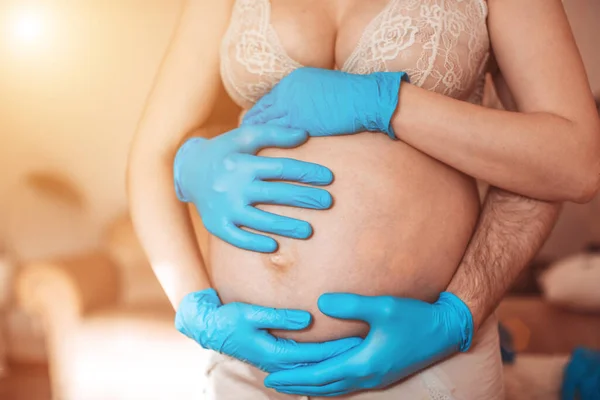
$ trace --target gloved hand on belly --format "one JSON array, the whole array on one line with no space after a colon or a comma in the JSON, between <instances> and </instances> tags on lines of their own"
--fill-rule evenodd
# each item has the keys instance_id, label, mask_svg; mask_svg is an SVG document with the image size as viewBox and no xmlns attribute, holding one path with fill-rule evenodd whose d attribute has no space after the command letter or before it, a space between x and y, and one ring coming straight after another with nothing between
<instances>
[{"instance_id":1,"label":"gloved hand on belly","mask_svg":"<svg viewBox=\"0 0 600 400\"><path fill-rule=\"evenodd\" d=\"M210 233L237 247L258 252L274 252L277 248L277 242L269 237L240 229L240 226L292 238L305 239L312 235L312 228L308 222L277 215L255 208L254 204L276 204L315 209L328 209L332 203L331 196L327 190L281 182L271 182L271 180L293 181L316 185L329 185L334 177L330 170L320 165L291 159L254 156L260 149L268 147L291 148L303 144L308 138L306 131L270 126L258 127L242 127L211 139L195 137L188 140L179 148L174 161L174 180L177 196L181 201L194 203L202 218L202 222Z\"/></svg>"},{"instance_id":2,"label":"gloved hand on belly","mask_svg":"<svg viewBox=\"0 0 600 400\"><path fill-rule=\"evenodd\" d=\"M292 340L277 338L271 335L266 329L298 330L306 328L312 319L309 312L298 310L277 309L241 303L230 303L223 306L214 288L189 294L183 299L176 314L175 325L178 331L199 343L203 347L228 355L253 365L267 372L279 371L325 360L348 351L362 341L360 338L349 338L323 343L298 343Z\"/></svg>"},{"instance_id":3,"label":"gloved hand on belly","mask_svg":"<svg viewBox=\"0 0 600 400\"><path fill-rule=\"evenodd\" d=\"M468 350L471 344L473 325L471 313L467 306L453 294L444 292L435 303L431 304L418 300L388 296L371 297L338 293L321 295L318 303L320 310L331 317L366 321L370 326L370 331L362 343L348 352L313 365L270 374L265 380L265 385L283 393L311 396L332 396L345 394L361 390L386 387L456 352Z\"/></svg>"},{"instance_id":4,"label":"gloved hand on belly","mask_svg":"<svg viewBox=\"0 0 600 400\"><path fill-rule=\"evenodd\" d=\"M324 136L348 134L366 131L378 131L387 133L391 138L396 139L391 126L391 119L397 107L401 81L409 79L404 72L378 72L365 75L353 74L339 71L306 67L295 70L283 79L266 95L261 98L245 115L242 124L249 125L272 124L285 127L306 129L311 136Z\"/></svg>"}]
</instances>

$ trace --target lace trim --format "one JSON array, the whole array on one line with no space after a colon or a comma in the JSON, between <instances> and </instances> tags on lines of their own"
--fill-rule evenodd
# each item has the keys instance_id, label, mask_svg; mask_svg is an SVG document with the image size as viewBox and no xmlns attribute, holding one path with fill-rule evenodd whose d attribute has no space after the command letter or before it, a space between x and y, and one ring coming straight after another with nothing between
<instances>
[{"instance_id":1,"label":"lace trim","mask_svg":"<svg viewBox=\"0 0 600 400\"><path fill-rule=\"evenodd\" d=\"M432 370L427 370L422 372L418 375L422 383L426 389L430 400L456 400L449 389L444 384L436 375Z\"/></svg>"},{"instance_id":2,"label":"lace trim","mask_svg":"<svg viewBox=\"0 0 600 400\"><path fill-rule=\"evenodd\" d=\"M235 91L238 96L249 102L254 103L268 91L278 81L295 69L303 66L288 56L277 33L270 23L271 17L271 4L269 0L237 0L234 9L231 22L222 43L221 54L221 73ZM245 68L246 72L253 75L253 79L236 79L235 74L231 66L230 53L232 44L234 48L235 61ZM232 41L234 37L236 41L234 45ZM244 82L239 85L234 82Z\"/></svg>"},{"instance_id":3,"label":"lace trim","mask_svg":"<svg viewBox=\"0 0 600 400\"><path fill-rule=\"evenodd\" d=\"M392 0L369 24L362 34L357 46L343 65L343 70L361 74L368 74L374 72L389 71L388 62L398 59L410 60L415 67L403 69L409 76L412 84L453 97L462 97L474 89L472 80L463 78L482 74L487 64L489 43L485 22L488 10L485 0ZM457 49L459 42L467 41L468 55L461 55Z\"/></svg>"},{"instance_id":4,"label":"lace trim","mask_svg":"<svg viewBox=\"0 0 600 400\"><path fill-rule=\"evenodd\" d=\"M357 45L342 67L343 71L362 74L384 71L394 71L402 67L393 64L394 60L413 68L403 68L413 84L452 97L476 103L481 101L484 79L484 73L489 57L489 41L486 24L487 6L485 0L391 0L369 23L363 32ZM221 73L225 87L233 99L245 107L249 107L272 88L281 79L292 71L303 66L287 54L276 31L271 24L271 0L236 0L231 21L221 46Z\"/></svg>"}]
</instances>

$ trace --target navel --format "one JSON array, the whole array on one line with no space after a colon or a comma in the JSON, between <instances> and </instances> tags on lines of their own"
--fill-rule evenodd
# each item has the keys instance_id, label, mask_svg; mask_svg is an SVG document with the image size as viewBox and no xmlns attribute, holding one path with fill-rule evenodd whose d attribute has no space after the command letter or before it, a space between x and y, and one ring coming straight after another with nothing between
<instances>
[{"instance_id":1,"label":"navel","mask_svg":"<svg viewBox=\"0 0 600 400\"><path fill-rule=\"evenodd\" d=\"M276 252L262 255L264 265L271 270L278 272L286 272L297 264L297 254L294 244L286 243L283 247L280 242L280 247Z\"/></svg>"}]
</instances>

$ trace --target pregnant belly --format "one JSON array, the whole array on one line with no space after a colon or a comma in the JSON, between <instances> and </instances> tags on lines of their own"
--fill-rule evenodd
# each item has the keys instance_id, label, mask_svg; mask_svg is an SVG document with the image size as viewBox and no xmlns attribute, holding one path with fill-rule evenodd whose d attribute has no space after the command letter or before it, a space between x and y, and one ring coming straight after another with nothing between
<instances>
[{"instance_id":1,"label":"pregnant belly","mask_svg":"<svg viewBox=\"0 0 600 400\"><path fill-rule=\"evenodd\" d=\"M295 149L269 149L259 153L265 156L293 158L325 165L333 171L336 180L328 188L335 200L331 210L320 211L278 206L258 206L264 210L308 221L313 225L314 234L308 241L276 237L280 247L274 254L262 254L238 249L209 234L203 248L212 282L223 302L244 302L266 306L308 310L313 316L313 325L302 331L276 331L276 335L303 341L317 341L366 334L368 326L362 322L337 320L323 315L317 308L317 298L325 292L348 292L366 295L396 295L434 301L449 282L468 243L478 216L479 200L476 187L473 180L399 141L393 142L383 134L363 133L357 135L325 138L312 138L304 145Z\"/></svg>"}]
</instances>

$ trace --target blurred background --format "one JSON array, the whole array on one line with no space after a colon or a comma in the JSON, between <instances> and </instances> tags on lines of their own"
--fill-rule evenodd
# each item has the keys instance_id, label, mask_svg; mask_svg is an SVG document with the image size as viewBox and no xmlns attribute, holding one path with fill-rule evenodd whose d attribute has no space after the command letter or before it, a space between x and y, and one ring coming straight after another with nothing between
<instances>
[{"instance_id":1,"label":"blurred background","mask_svg":"<svg viewBox=\"0 0 600 400\"><path fill-rule=\"evenodd\" d=\"M127 214L125 172L128 149L149 90L173 31L182 0L68 0L22 1L0 0L0 399L83 400L200 398L205 353L173 330L173 313L137 243ZM596 243L600 243L600 199L585 205L567 204L552 235L530 269L521 278L498 311L510 334L517 361L506 368L514 398L553 398L566 357L577 344L600 349L600 263ZM600 97L600 1L591 0L563 0L595 94ZM209 124L216 132L235 123L238 111L223 91Z\"/></svg>"}]
</instances>

